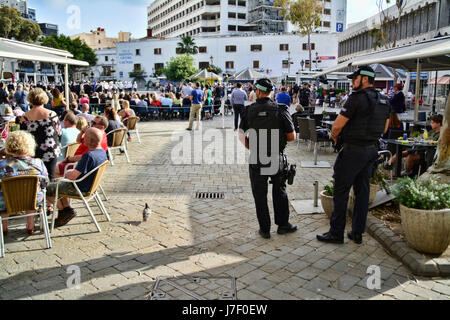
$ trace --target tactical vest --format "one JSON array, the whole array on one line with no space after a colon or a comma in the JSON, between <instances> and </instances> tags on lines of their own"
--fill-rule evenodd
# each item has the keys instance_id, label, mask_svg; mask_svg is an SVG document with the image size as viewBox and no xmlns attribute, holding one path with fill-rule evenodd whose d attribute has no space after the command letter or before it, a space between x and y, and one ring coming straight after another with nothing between
<instances>
[{"instance_id":1,"label":"tactical vest","mask_svg":"<svg viewBox=\"0 0 450 320\"><path fill-rule=\"evenodd\" d=\"M279 148L278 153L283 153L287 143L286 133L283 131L281 123L280 111L285 110L287 111L287 106L283 105L279 105L271 100L267 100L267 103L261 104L256 103L247 107L247 120L249 125L249 129L253 129L256 130L257 142L257 150L252 150L252 146L250 146L250 151L253 152L257 151L258 157L258 162L260 165L259 156L259 151L261 138L261 129L267 129L267 137L266 141L267 151L267 156L270 157L272 148L272 130L279 130Z\"/></svg>"},{"instance_id":2,"label":"tactical vest","mask_svg":"<svg viewBox=\"0 0 450 320\"><path fill-rule=\"evenodd\" d=\"M344 143L356 143L362 145L369 145L374 144L379 140L385 129L386 121L389 116L389 106L385 97L381 96L382 95L373 88L369 88L352 94L356 95L357 103L365 105L358 105L358 110L353 118L348 122L343 131L342 137Z\"/></svg>"}]
</instances>

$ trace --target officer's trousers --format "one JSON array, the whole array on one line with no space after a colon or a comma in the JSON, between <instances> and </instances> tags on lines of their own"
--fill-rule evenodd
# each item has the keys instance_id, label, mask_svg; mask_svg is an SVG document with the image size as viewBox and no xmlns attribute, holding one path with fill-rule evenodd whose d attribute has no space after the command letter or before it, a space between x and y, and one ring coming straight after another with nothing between
<instances>
[{"instance_id":1,"label":"officer's trousers","mask_svg":"<svg viewBox=\"0 0 450 320\"><path fill-rule=\"evenodd\" d=\"M345 231L346 217L349 195L352 186L353 186L355 197L355 205L352 220L352 231L355 233L363 234L365 231L369 205L370 187L370 177L372 176L374 164L378 157L378 152L375 146L369 148L354 146L344 146L337 158L334 168L334 178L335 182L334 189L334 211L331 220L331 226L330 233L337 237L343 237Z\"/></svg>"},{"instance_id":2,"label":"officer's trousers","mask_svg":"<svg viewBox=\"0 0 450 320\"><path fill-rule=\"evenodd\" d=\"M250 177L253 195L255 200L258 221L260 226L260 230L264 232L270 232L271 224L267 198L268 188L268 182L269 176L262 176L260 173L260 168L254 167L250 164ZM275 220L275 224L283 227L288 225L290 212L289 211L289 207L288 196L286 190L286 184L282 182L281 175L271 176L271 178L273 185L273 191L272 191L274 211Z\"/></svg>"}]
</instances>

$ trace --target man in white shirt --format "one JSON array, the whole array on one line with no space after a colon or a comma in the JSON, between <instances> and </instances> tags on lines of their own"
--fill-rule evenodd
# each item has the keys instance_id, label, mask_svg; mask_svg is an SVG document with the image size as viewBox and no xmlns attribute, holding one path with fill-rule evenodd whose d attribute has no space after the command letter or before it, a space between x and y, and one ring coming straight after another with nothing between
<instances>
[{"instance_id":1,"label":"man in white shirt","mask_svg":"<svg viewBox=\"0 0 450 320\"><path fill-rule=\"evenodd\" d=\"M89 109L90 109L88 104L83 104L82 107L82 113L78 116L84 117L87 121L90 124L95 117L94 115L89 114Z\"/></svg>"},{"instance_id":2,"label":"man in white shirt","mask_svg":"<svg viewBox=\"0 0 450 320\"><path fill-rule=\"evenodd\" d=\"M184 87L182 88L182 92L183 98L186 97L190 97L193 90L190 83L186 83Z\"/></svg>"}]
</instances>

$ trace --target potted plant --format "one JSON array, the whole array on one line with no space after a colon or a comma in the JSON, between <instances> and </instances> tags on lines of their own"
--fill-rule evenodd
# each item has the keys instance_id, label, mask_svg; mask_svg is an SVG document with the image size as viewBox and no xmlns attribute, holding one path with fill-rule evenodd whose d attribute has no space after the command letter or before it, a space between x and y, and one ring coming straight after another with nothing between
<instances>
[{"instance_id":1,"label":"potted plant","mask_svg":"<svg viewBox=\"0 0 450 320\"><path fill-rule=\"evenodd\" d=\"M408 177L399 180L392 193L397 197L396 200L400 205L400 209L402 224L406 239L409 245L421 253L440 255L445 252L450 243L450 185L443 183L431 175L428 179L421 181L413 180Z\"/></svg>"},{"instance_id":2,"label":"potted plant","mask_svg":"<svg viewBox=\"0 0 450 320\"><path fill-rule=\"evenodd\" d=\"M334 210L334 198L333 200L334 194L334 181L332 180L330 185L326 185L320 195L321 204L324 211L328 218L331 218L332 214Z\"/></svg>"}]
</instances>

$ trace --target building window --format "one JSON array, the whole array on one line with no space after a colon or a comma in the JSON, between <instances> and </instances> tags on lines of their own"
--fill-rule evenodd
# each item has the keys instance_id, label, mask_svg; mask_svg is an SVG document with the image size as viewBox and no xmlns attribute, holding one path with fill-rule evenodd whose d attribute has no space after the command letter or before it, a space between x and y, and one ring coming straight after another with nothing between
<instances>
[{"instance_id":1,"label":"building window","mask_svg":"<svg viewBox=\"0 0 450 320\"><path fill-rule=\"evenodd\" d=\"M108 62L109 61L109 57L107 56L105 56L105 62Z\"/></svg>"},{"instance_id":2,"label":"building window","mask_svg":"<svg viewBox=\"0 0 450 320\"><path fill-rule=\"evenodd\" d=\"M289 44L280 44L280 51L288 51L289 49Z\"/></svg>"},{"instance_id":3,"label":"building window","mask_svg":"<svg viewBox=\"0 0 450 320\"><path fill-rule=\"evenodd\" d=\"M308 45L308 43L303 43L303 50L309 50ZM315 43L311 43L311 50L315 50Z\"/></svg>"},{"instance_id":4,"label":"building window","mask_svg":"<svg viewBox=\"0 0 450 320\"><path fill-rule=\"evenodd\" d=\"M207 53L207 47L199 47L199 53Z\"/></svg>"},{"instance_id":5,"label":"building window","mask_svg":"<svg viewBox=\"0 0 450 320\"><path fill-rule=\"evenodd\" d=\"M154 66L155 71L159 70L164 68L164 63L155 63Z\"/></svg>"},{"instance_id":6,"label":"building window","mask_svg":"<svg viewBox=\"0 0 450 320\"><path fill-rule=\"evenodd\" d=\"M228 31L236 31L236 26L234 25L228 25Z\"/></svg>"},{"instance_id":7,"label":"building window","mask_svg":"<svg viewBox=\"0 0 450 320\"><path fill-rule=\"evenodd\" d=\"M253 61L253 67L254 69L258 69L260 66L259 61Z\"/></svg>"},{"instance_id":8,"label":"building window","mask_svg":"<svg viewBox=\"0 0 450 320\"><path fill-rule=\"evenodd\" d=\"M331 15L331 9L324 9L324 14L327 15Z\"/></svg>"},{"instance_id":9,"label":"building window","mask_svg":"<svg viewBox=\"0 0 450 320\"><path fill-rule=\"evenodd\" d=\"M228 4L231 5L236 5L236 0L228 0Z\"/></svg>"},{"instance_id":10,"label":"building window","mask_svg":"<svg viewBox=\"0 0 450 320\"><path fill-rule=\"evenodd\" d=\"M325 27L329 28L330 26L330 22L328 21L324 21L323 23L323 27Z\"/></svg>"},{"instance_id":11,"label":"building window","mask_svg":"<svg viewBox=\"0 0 450 320\"><path fill-rule=\"evenodd\" d=\"M161 55L162 53L162 49L160 48L155 48L154 50L154 54L157 55Z\"/></svg>"},{"instance_id":12,"label":"building window","mask_svg":"<svg viewBox=\"0 0 450 320\"><path fill-rule=\"evenodd\" d=\"M140 49L136 49L136 56L140 56L141 54L141 53Z\"/></svg>"},{"instance_id":13,"label":"building window","mask_svg":"<svg viewBox=\"0 0 450 320\"><path fill-rule=\"evenodd\" d=\"M238 1L238 6L246 7L246 1Z\"/></svg>"},{"instance_id":14,"label":"building window","mask_svg":"<svg viewBox=\"0 0 450 320\"><path fill-rule=\"evenodd\" d=\"M262 45L251 45L251 51L254 52L258 52L262 51Z\"/></svg>"},{"instance_id":15,"label":"building window","mask_svg":"<svg viewBox=\"0 0 450 320\"><path fill-rule=\"evenodd\" d=\"M141 69L141 64L134 64L134 70L136 71L140 71Z\"/></svg>"},{"instance_id":16,"label":"building window","mask_svg":"<svg viewBox=\"0 0 450 320\"><path fill-rule=\"evenodd\" d=\"M236 18L236 13L234 12L228 12L228 18Z\"/></svg>"},{"instance_id":17,"label":"building window","mask_svg":"<svg viewBox=\"0 0 450 320\"><path fill-rule=\"evenodd\" d=\"M209 62L199 62L199 69L201 70L205 69L209 67Z\"/></svg>"},{"instance_id":18,"label":"building window","mask_svg":"<svg viewBox=\"0 0 450 320\"><path fill-rule=\"evenodd\" d=\"M244 13L238 13L238 19L244 19L245 21L246 17L246 14Z\"/></svg>"},{"instance_id":19,"label":"building window","mask_svg":"<svg viewBox=\"0 0 450 320\"><path fill-rule=\"evenodd\" d=\"M283 60L282 63L282 68L288 68L289 65L289 61L287 60Z\"/></svg>"},{"instance_id":20,"label":"building window","mask_svg":"<svg viewBox=\"0 0 450 320\"><path fill-rule=\"evenodd\" d=\"M226 64L226 69L229 70L233 70L234 68L234 62L232 61L227 61Z\"/></svg>"},{"instance_id":21,"label":"building window","mask_svg":"<svg viewBox=\"0 0 450 320\"><path fill-rule=\"evenodd\" d=\"M232 46L226 46L226 50L224 51L229 52L236 52L236 46L230 45Z\"/></svg>"}]
</instances>

